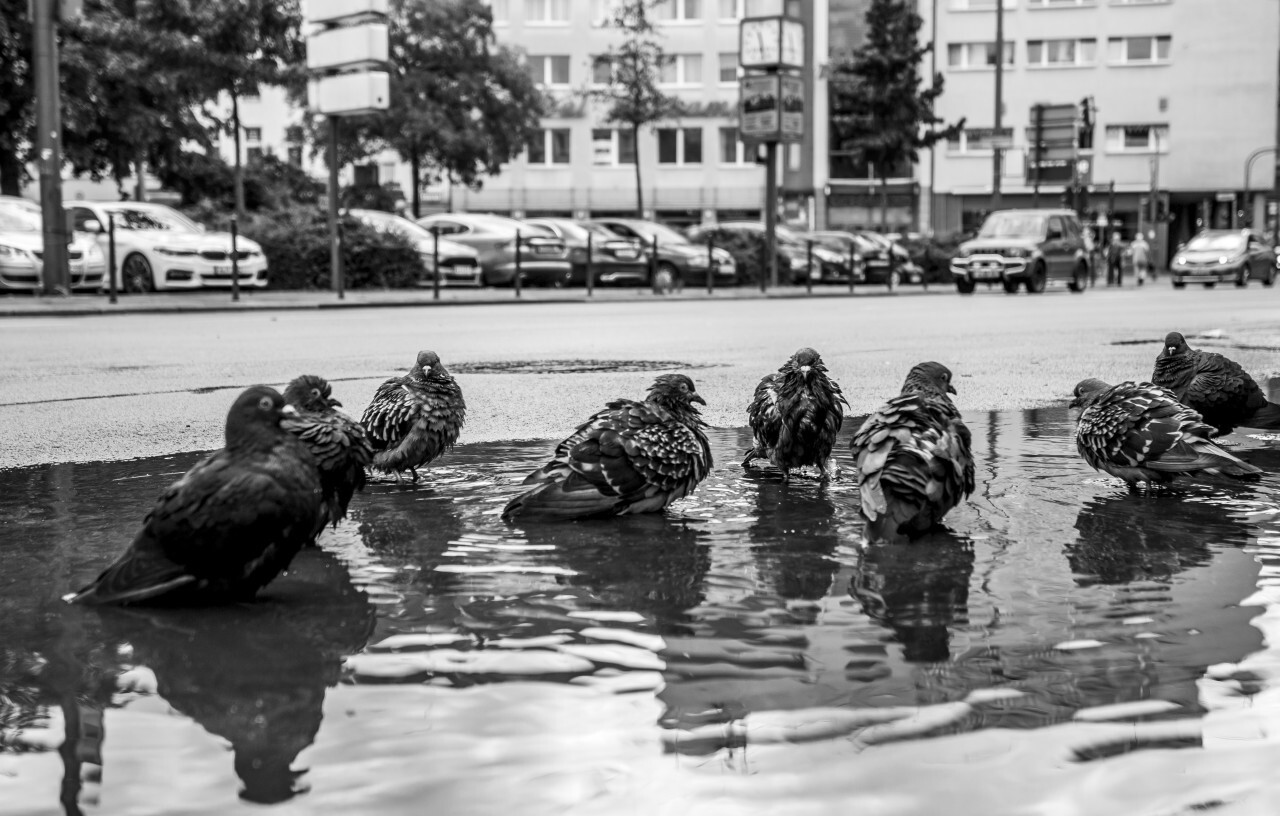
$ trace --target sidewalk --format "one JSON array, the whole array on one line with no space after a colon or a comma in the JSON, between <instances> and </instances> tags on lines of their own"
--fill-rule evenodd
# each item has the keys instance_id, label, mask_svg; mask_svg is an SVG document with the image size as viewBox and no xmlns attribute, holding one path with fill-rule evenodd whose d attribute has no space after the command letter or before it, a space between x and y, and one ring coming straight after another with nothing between
<instances>
[{"instance_id":1,"label":"sidewalk","mask_svg":"<svg viewBox=\"0 0 1280 816\"><path fill-rule=\"evenodd\" d=\"M597 288L589 298L584 288L564 289L527 288L518 299L512 289L442 289L437 301L430 289L348 291L341 300L330 291L296 291L242 290L239 301L232 301L230 290L155 293L143 295L119 295L117 304L110 304L107 294L78 294L67 296L12 294L0 296L0 317L11 317L275 310L339 309L468 305L672 301L756 300L768 298L841 297L890 297L926 294L955 294L954 286L933 283L927 290L918 285L904 286L892 293L880 285L858 286L852 295L846 285L815 286L810 296L803 287L787 286L762 292L756 287L719 288L709 295L705 288L691 287L662 296L647 288Z\"/></svg>"}]
</instances>

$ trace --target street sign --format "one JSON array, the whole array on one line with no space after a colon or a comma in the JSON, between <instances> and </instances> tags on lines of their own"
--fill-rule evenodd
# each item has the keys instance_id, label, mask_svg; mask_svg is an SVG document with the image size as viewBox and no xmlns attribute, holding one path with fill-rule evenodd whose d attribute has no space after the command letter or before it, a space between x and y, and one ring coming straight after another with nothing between
<instances>
[{"instance_id":1,"label":"street sign","mask_svg":"<svg viewBox=\"0 0 1280 816\"><path fill-rule=\"evenodd\" d=\"M1236 193L1229 191L1221 191L1216 193L1215 198L1216 201L1225 203L1230 202L1234 202L1236 199Z\"/></svg>"},{"instance_id":2,"label":"street sign","mask_svg":"<svg viewBox=\"0 0 1280 816\"><path fill-rule=\"evenodd\" d=\"M805 125L804 80L800 76L775 74L752 74L740 78L740 135L743 142L800 142L803 138Z\"/></svg>"},{"instance_id":3,"label":"street sign","mask_svg":"<svg viewBox=\"0 0 1280 816\"><path fill-rule=\"evenodd\" d=\"M314 73L308 85L308 106L322 114L351 116L387 109L389 105L389 75L386 70L389 54L388 0L312 0L307 4L308 24L322 27L312 31L306 39L307 67Z\"/></svg>"},{"instance_id":4,"label":"street sign","mask_svg":"<svg viewBox=\"0 0 1280 816\"><path fill-rule=\"evenodd\" d=\"M805 115L804 96L804 79L798 76L782 75L780 79L781 114L780 133L781 140L785 142L799 142L803 140Z\"/></svg>"}]
</instances>

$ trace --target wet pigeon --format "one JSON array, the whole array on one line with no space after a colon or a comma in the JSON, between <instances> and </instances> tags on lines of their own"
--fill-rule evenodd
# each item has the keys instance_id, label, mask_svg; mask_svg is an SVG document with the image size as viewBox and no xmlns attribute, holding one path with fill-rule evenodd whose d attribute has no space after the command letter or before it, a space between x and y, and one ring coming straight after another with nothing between
<instances>
[{"instance_id":1,"label":"wet pigeon","mask_svg":"<svg viewBox=\"0 0 1280 816\"><path fill-rule=\"evenodd\" d=\"M317 375L302 375L290 382L283 393L286 403L294 408L298 415L285 419L281 425L304 442L318 463L324 499L324 517L319 525L336 524L346 516L349 503L354 493L366 485L365 468L372 463L373 450L363 426L337 409L342 404L331 396L332 390L328 382Z\"/></svg>"},{"instance_id":2,"label":"wet pigeon","mask_svg":"<svg viewBox=\"0 0 1280 816\"><path fill-rule=\"evenodd\" d=\"M873 541L920 537L938 525L944 516L974 490L975 481L970 432L947 394L955 393L949 369L937 362L925 362L910 369L900 393L867 418L851 440L862 514L868 523L868 535Z\"/></svg>"},{"instance_id":3,"label":"wet pigeon","mask_svg":"<svg viewBox=\"0 0 1280 816\"><path fill-rule=\"evenodd\" d=\"M282 417L294 413L276 390L260 385L245 390L230 408L226 424L226 447L200 461L164 493L127 549L97 580L67 598L72 603L132 603L159 599L195 603L248 599L286 568L297 552L313 538L321 510L322 490L316 462L303 443L280 426Z\"/></svg>"},{"instance_id":4,"label":"wet pigeon","mask_svg":"<svg viewBox=\"0 0 1280 816\"><path fill-rule=\"evenodd\" d=\"M618 400L609 403L557 446L553 459L523 480L534 487L509 501L502 516L509 521L517 517L580 518L659 511L692 492L708 473L713 462L701 417L694 403L706 405L689 377L677 374L659 376L649 390L646 401Z\"/></svg>"},{"instance_id":5,"label":"wet pigeon","mask_svg":"<svg viewBox=\"0 0 1280 816\"><path fill-rule=\"evenodd\" d=\"M742 464L747 469L755 458L767 458L782 472L783 482L787 481L793 467L814 466L821 470L825 479L831 476L835 466L830 455L844 416L842 405L848 406L838 385L827 376L827 370L818 353L810 348L800 348L779 370L764 377L757 386L753 400L748 407L749 422L754 434L754 445L746 454Z\"/></svg>"},{"instance_id":6,"label":"wet pigeon","mask_svg":"<svg viewBox=\"0 0 1280 816\"><path fill-rule=\"evenodd\" d=\"M1138 481L1168 483L1178 475L1202 471L1244 478L1257 476L1262 472L1209 441L1213 428L1203 422L1200 414L1178 401L1173 392L1152 383L1124 382L1114 386L1097 379L1086 379L1075 386L1072 407L1082 408L1076 432L1077 449L1084 460L1093 468L1123 479L1134 489Z\"/></svg>"},{"instance_id":7,"label":"wet pigeon","mask_svg":"<svg viewBox=\"0 0 1280 816\"><path fill-rule=\"evenodd\" d=\"M1164 347L1156 359L1151 382L1173 392L1178 400L1201 414L1204 422L1215 427L1218 435L1228 434L1237 426L1280 431L1280 405L1269 402L1255 381L1239 364L1220 354L1190 349L1181 333L1171 332L1166 336Z\"/></svg>"},{"instance_id":8,"label":"wet pigeon","mask_svg":"<svg viewBox=\"0 0 1280 816\"><path fill-rule=\"evenodd\" d=\"M395 474L398 483L402 480L402 471L409 470L415 483L418 479L417 468L428 464L454 445L464 423L466 406L460 389L434 351L419 351L415 364L405 376L387 380L378 388L361 421L368 433L375 452L372 466L374 470Z\"/></svg>"}]
</instances>

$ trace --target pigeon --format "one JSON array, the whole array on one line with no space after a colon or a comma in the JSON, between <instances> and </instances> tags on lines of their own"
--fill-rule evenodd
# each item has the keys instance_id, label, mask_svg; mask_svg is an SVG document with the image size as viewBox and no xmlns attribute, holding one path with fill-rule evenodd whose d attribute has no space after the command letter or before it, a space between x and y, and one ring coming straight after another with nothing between
<instances>
[{"instance_id":1,"label":"pigeon","mask_svg":"<svg viewBox=\"0 0 1280 816\"><path fill-rule=\"evenodd\" d=\"M201 460L163 494L126 551L92 583L66 598L71 603L98 604L126 604L158 600L188 603L209 603L250 599L289 565L296 553L313 539L322 503L322 488L316 460L301 441L281 427L281 419L295 412L275 389L258 384L244 391L231 406L226 423L226 446Z\"/></svg>"},{"instance_id":2,"label":"pigeon","mask_svg":"<svg viewBox=\"0 0 1280 816\"><path fill-rule=\"evenodd\" d=\"M1152 382L1173 392L1178 401L1200 413L1204 422L1214 427L1219 435L1227 435L1238 426L1280 431L1280 405L1269 402L1256 382L1240 365L1220 354L1190 349L1182 333L1172 332L1165 337L1164 348L1157 357L1152 376Z\"/></svg>"},{"instance_id":3,"label":"pigeon","mask_svg":"<svg viewBox=\"0 0 1280 816\"><path fill-rule=\"evenodd\" d=\"M284 418L282 426L303 441L318 463L324 502L324 511L320 526L331 524L335 527L347 514L347 509L353 494L366 485L366 467L372 463L373 450L364 427L339 410L342 404L331 396L331 385L324 379L315 375L302 375L290 381L283 394L286 403L294 408L298 415Z\"/></svg>"},{"instance_id":4,"label":"pigeon","mask_svg":"<svg viewBox=\"0 0 1280 816\"><path fill-rule=\"evenodd\" d=\"M754 434L754 445L746 454L742 464L745 470L755 458L767 458L781 471L784 482L788 481L791 469L806 466L816 466L828 480L835 465L829 458L844 417L842 405L848 406L839 387L829 376L818 352L810 348L800 348L779 370L764 377L756 387L754 398L748 407L749 422Z\"/></svg>"},{"instance_id":5,"label":"pigeon","mask_svg":"<svg viewBox=\"0 0 1280 816\"><path fill-rule=\"evenodd\" d=\"M1256 477L1262 472L1209 441L1213 428L1204 422L1198 412L1180 402L1172 391L1151 383L1123 382L1114 386L1092 377L1076 385L1071 406L1082 408L1076 431L1077 448L1082 458L1093 468L1123 479L1135 490L1138 481L1161 484L1170 482L1179 475L1202 471L1243 478Z\"/></svg>"},{"instance_id":6,"label":"pigeon","mask_svg":"<svg viewBox=\"0 0 1280 816\"><path fill-rule=\"evenodd\" d=\"M896 541L902 538L918 538L938 526L945 515L975 489L975 467L971 452L971 434L947 393L955 393L950 370L936 361L915 365L908 373L900 393L869 416L852 438L850 445L855 463L862 513L868 524L868 537L872 540Z\"/></svg>"},{"instance_id":7,"label":"pigeon","mask_svg":"<svg viewBox=\"0 0 1280 816\"><path fill-rule=\"evenodd\" d=\"M694 404L706 404L689 377L679 374L660 375L650 387L646 401L615 400L578 427L574 433L558 445L552 459L523 480L534 487L512 499L502 513L507 521L522 517L569 519L656 512L690 493L706 477L713 463L701 416Z\"/></svg>"},{"instance_id":8,"label":"pigeon","mask_svg":"<svg viewBox=\"0 0 1280 816\"><path fill-rule=\"evenodd\" d=\"M398 483L402 481L402 471L409 470L415 483L418 479L417 468L428 464L454 445L465 420L466 407L460 388L433 351L423 350L418 353L415 364L405 376L387 380L378 389L360 421L367 431L375 451L372 466L373 470L394 474Z\"/></svg>"}]
</instances>

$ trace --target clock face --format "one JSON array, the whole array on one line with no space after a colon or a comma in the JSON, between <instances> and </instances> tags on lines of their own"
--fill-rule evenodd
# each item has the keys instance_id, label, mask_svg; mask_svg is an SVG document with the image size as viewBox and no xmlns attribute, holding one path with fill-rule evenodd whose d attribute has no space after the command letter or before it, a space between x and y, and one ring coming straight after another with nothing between
<instances>
[{"instance_id":1,"label":"clock face","mask_svg":"<svg viewBox=\"0 0 1280 816\"><path fill-rule=\"evenodd\" d=\"M778 62L779 55L780 19L759 19L757 20L744 20L740 26L740 65L750 66L774 64Z\"/></svg>"},{"instance_id":2,"label":"clock face","mask_svg":"<svg viewBox=\"0 0 1280 816\"><path fill-rule=\"evenodd\" d=\"M804 28L801 22L794 20L787 20L783 22L781 53L781 63L797 66L804 66Z\"/></svg>"}]
</instances>

